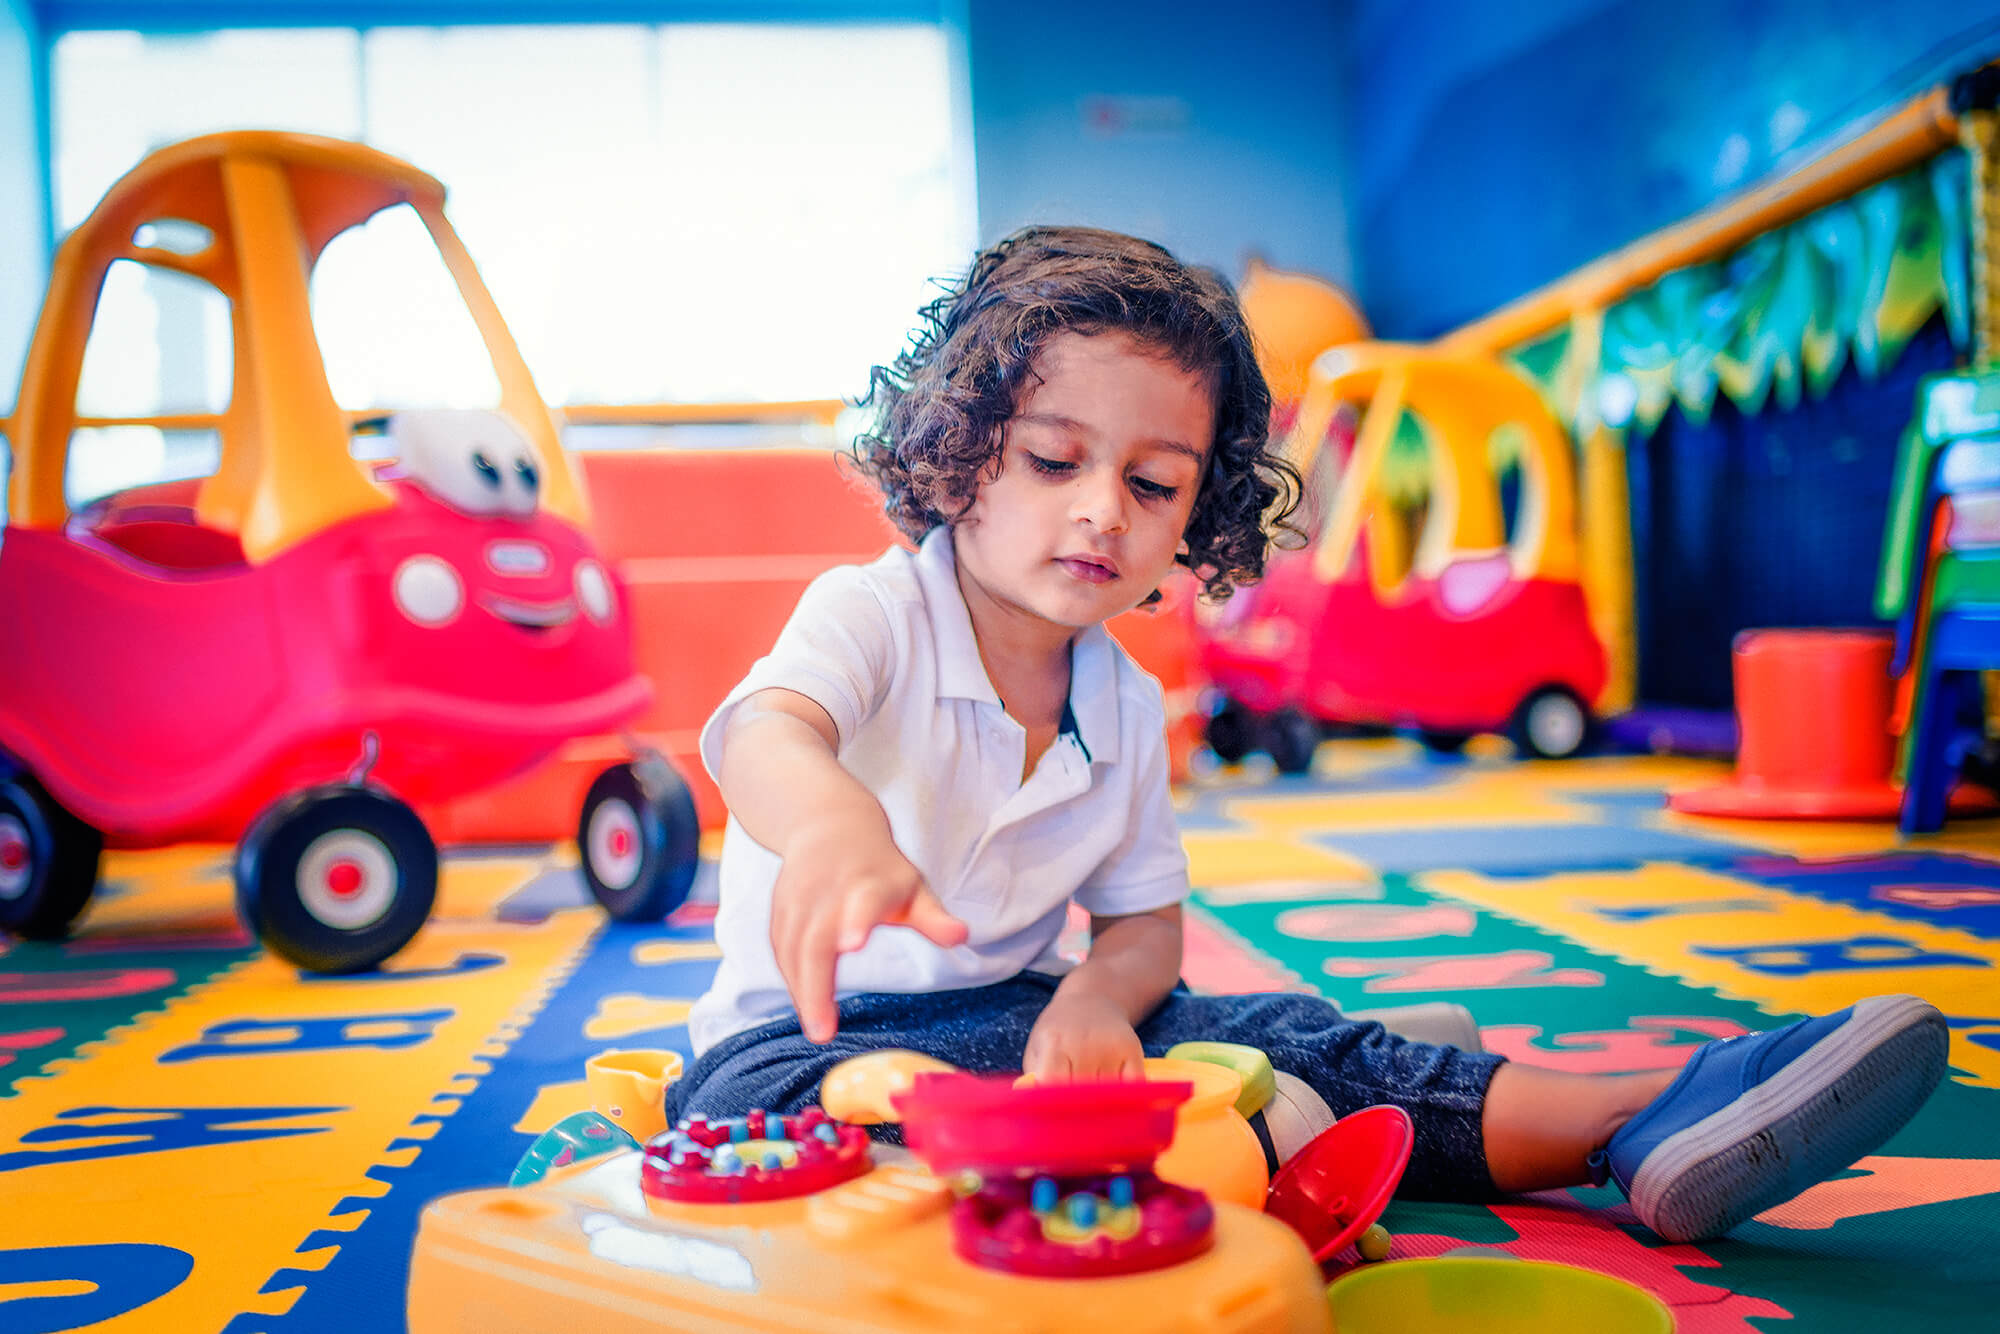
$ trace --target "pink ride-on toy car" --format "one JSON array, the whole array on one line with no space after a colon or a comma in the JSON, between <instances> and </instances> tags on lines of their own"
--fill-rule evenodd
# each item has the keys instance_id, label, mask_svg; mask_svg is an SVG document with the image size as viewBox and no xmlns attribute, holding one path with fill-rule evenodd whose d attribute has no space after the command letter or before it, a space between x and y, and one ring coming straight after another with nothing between
<instances>
[{"instance_id":1,"label":"pink ride-on toy car","mask_svg":"<svg viewBox=\"0 0 2000 1334\"><path fill-rule=\"evenodd\" d=\"M118 183L60 248L14 416L1 425L14 450L7 527L0 545L0 655L0 928L30 938L61 937L92 894L102 847L238 839L234 889L244 923L277 953L314 972L373 968L407 942L428 918L437 883L437 850L412 805L464 793L522 770L573 737L610 731L643 710L652 687L635 673L625 596L596 553L551 417L442 209L443 187L409 166L361 146L288 134L234 133L193 140L155 153ZM308 277L329 239L400 203L420 216L483 337L501 392L494 410L363 413L340 410L328 386L309 314ZM80 361L107 269L118 260L192 276L216 287L230 302L235 378L228 408L214 414L93 419L77 411ZM585 881L613 917L657 920L686 896L696 866L698 826L688 789L664 759L644 756L601 773L584 800L577 832ZM213 431L221 453L212 476L129 488L72 510L63 487L72 432L107 426ZM206 244L168 249L152 242L166 222L205 234ZM357 439L385 432L390 461L357 460Z\"/></svg>"},{"instance_id":2,"label":"pink ride-on toy car","mask_svg":"<svg viewBox=\"0 0 2000 1334\"><path fill-rule=\"evenodd\" d=\"M1245 590L1202 623L1201 664L1221 699L1206 725L1209 745L1226 763L1262 746L1283 773L1309 769L1322 724L1413 729L1433 751L1455 751L1477 733L1504 732L1526 756L1567 759L1589 747L1608 680L1607 654L1591 618L1584 587L1571 445L1528 381L1498 363L1389 344L1355 344L1321 356L1288 444L1302 470L1319 464L1332 485L1312 550L1274 552L1262 583ZM1420 420L1428 497L1413 535L1388 496L1387 464L1401 415ZM1505 428L1518 435L1519 492L1511 533L1490 443ZM1342 403L1361 408L1361 425L1344 457L1315 458Z\"/></svg>"}]
</instances>

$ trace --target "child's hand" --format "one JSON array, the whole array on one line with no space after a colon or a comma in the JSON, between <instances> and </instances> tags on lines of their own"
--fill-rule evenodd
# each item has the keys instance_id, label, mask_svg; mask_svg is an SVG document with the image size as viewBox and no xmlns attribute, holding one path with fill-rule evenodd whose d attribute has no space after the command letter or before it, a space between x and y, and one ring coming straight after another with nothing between
<instances>
[{"instance_id":1,"label":"child's hand","mask_svg":"<svg viewBox=\"0 0 2000 1334\"><path fill-rule=\"evenodd\" d=\"M1124 1013L1108 998L1091 994L1066 996L1059 992L1045 1007L1032 1029L1024 1057L1025 1072L1040 1082L1131 1079L1143 1078L1143 1053L1139 1039Z\"/></svg>"},{"instance_id":2,"label":"child's hand","mask_svg":"<svg viewBox=\"0 0 2000 1334\"><path fill-rule=\"evenodd\" d=\"M776 961L798 1012L803 1032L812 1042L827 1043L836 1033L835 968L839 954L860 950L876 925L894 924L910 926L940 946L950 948L966 941L968 926L947 911L916 868L885 833L876 835L845 822L819 830L801 830L795 837L772 890L771 937Z\"/></svg>"}]
</instances>

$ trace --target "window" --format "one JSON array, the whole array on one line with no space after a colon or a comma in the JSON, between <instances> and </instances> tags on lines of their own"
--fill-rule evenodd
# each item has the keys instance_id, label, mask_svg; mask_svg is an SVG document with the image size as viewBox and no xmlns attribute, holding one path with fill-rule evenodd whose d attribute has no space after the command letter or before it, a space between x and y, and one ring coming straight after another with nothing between
<instances>
[{"instance_id":1,"label":"window","mask_svg":"<svg viewBox=\"0 0 2000 1334\"><path fill-rule=\"evenodd\" d=\"M484 342L423 221L409 205L401 203L334 237L323 251L311 277L311 312L330 388L342 409L498 408L501 389Z\"/></svg>"},{"instance_id":2,"label":"window","mask_svg":"<svg viewBox=\"0 0 2000 1334\"><path fill-rule=\"evenodd\" d=\"M108 267L83 357L75 404L79 417L124 418L184 414L217 415L227 410L232 392L233 360L229 301L207 281L182 273L121 258ZM65 474L65 495L73 507L115 490L146 483L209 476L220 464L220 433L208 427L163 428L129 423L79 427L72 433ZM138 241L172 249L197 248L184 223L156 227Z\"/></svg>"},{"instance_id":3,"label":"window","mask_svg":"<svg viewBox=\"0 0 2000 1334\"><path fill-rule=\"evenodd\" d=\"M229 302L207 281L182 273L122 258L109 265L85 348L77 394L78 415L131 417L173 414L219 414L227 409L232 390L233 362Z\"/></svg>"},{"instance_id":4,"label":"window","mask_svg":"<svg viewBox=\"0 0 2000 1334\"><path fill-rule=\"evenodd\" d=\"M74 226L121 173L159 145L218 129L284 128L359 139L409 161L446 183L450 214L550 403L828 398L862 392L869 366L898 352L934 279L957 273L974 244L969 162L946 31L928 24L671 24L217 31L187 35L87 32L64 34L54 47L54 166L59 227ZM387 351L367 364L353 353L381 335L381 311L320 275L314 315L338 395L376 400L399 390ZM402 224L383 219L369 240L335 242L322 267L393 287L394 266L375 267ZM481 402L492 370L449 351L443 359L465 378L424 383L434 401Z\"/></svg>"},{"instance_id":5,"label":"window","mask_svg":"<svg viewBox=\"0 0 2000 1334\"><path fill-rule=\"evenodd\" d=\"M64 481L66 503L74 510L115 491L154 483L212 476L220 466L220 432L205 428L166 428L132 424L79 428L71 434Z\"/></svg>"}]
</instances>

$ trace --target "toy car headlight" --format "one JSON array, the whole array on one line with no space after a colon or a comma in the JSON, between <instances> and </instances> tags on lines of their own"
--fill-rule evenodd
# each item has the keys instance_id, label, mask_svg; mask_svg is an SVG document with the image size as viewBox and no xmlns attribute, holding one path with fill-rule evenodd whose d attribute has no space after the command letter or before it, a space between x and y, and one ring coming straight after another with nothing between
<instances>
[{"instance_id":1,"label":"toy car headlight","mask_svg":"<svg viewBox=\"0 0 2000 1334\"><path fill-rule=\"evenodd\" d=\"M444 559L431 555L416 555L403 561L394 574L392 586L394 600L399 610L411 621L424 626L442 626L455 618L464 605L464 587L456 571Z\"/></svg>"},{"instance_id":2,"label":"toy car headlight","mask_svg":"<svg viewBox=\"0 0 2000 1334\"><path fill-rule=\"evenodd\" d=\"M574 571L574 584L578 603L592 620L601 623L610 620L614 607L614 599L608 574L596 560L586 559L579 562Z\"/></svg>"}]
</instances>

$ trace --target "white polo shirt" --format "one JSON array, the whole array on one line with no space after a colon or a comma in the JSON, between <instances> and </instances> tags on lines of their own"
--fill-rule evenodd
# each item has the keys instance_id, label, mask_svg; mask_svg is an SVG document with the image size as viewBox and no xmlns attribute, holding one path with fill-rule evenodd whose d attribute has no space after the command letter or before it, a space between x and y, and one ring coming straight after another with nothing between
<instances>
[{"instance_id":1,"label":"white polo shirt","mask_svg":"<svg viewBox=\"0 0 2000 1334\"><path fill-rule=\"evenodd\" d=\"M836 970L837 994L934 991L990 984L1030 967L1058 973L1067 966L1055 950L1070 900L1098 916L1147 912L1180 901L1188 891L1188 866L1171 804L1162 689L1097 625L1078 636L1072 652L1070 706L1076 730L1061 733L1023 783L1026 731L1006 712L983 667L957 580L950 531L940 526L913 552L894 547L869 565L836 567L812 581L771 651L728 696L703 729L699 748L710 774L719 774L722 738L737 704L759 690L780 686L818 701L835 723L840 762L882 802L897 844L970 933L966 945L943 949L906 926L878 926L862 949L840 957ZM714 931L723 956L710 989L693 1007L688 1024L697 1055L727 1036L793 1009L769 943L771 895L781 861L730 817L719 865L720 903Z\"/></svg>"}]
</instances>

